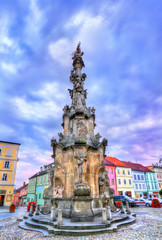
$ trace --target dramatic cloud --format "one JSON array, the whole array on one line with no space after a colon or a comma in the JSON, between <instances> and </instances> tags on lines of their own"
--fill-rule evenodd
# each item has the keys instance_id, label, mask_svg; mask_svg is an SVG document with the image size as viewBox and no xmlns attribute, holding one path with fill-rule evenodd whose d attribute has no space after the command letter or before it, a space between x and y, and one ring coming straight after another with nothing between
<instances>
[{"instance_id":1,"label":"dramatic cloud","mask_svg":"<svg viewBox=\"0 0 162 240\"><path fill-rule=\"evenodd\" d=\"M162 33L161 28L162 16L161 12L162 2L150 0L146 1L122 0L83 1L78 2L72 1L55 2L51 0L29 0L25 1L19 0L0 1L1 14L0 19L0 108L1 115L0 130L0 139L4 141L21 142L16 179L16 187L21 186L23 182L27 182L29 177L36 173L41 166L52 162L51 156L52 152L50 145L51 136L58 138L58 132L62 131L62 110L65 104L72 104L67 89L72 87L69 77L72 66L71 55L80 40L81 47L84 52L83 58L86 67L82 70L88 75L84 86L88 91L87 106L94 106L96 110L96 132L109 139L109 144L106 154L127 161L132 161L148 165L157 162L162 155L162 89L162 83L161 79L162 71L161 65L162 59Z\"/></svg>"}]
</instances>

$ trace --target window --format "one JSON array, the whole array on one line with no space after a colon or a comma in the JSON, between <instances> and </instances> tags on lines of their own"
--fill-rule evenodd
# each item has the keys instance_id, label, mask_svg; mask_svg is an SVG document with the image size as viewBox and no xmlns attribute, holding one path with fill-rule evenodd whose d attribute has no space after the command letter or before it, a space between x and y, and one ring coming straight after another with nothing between
<instances>
[{"instance_id":1,"label":"window","mask_svg":"<svg viewBox=\"0 0 162 240\"><path fill-rule=\"evenodd\" d=\"M118 184L121 184L121 179L118 179Z\"/></svg>"},{"instance_id":2,"label":"window","mask_svg":"<svg viewBox=\"0 0 162 240\"><path fill-rule=\"evenodd\" d=\"M113 175L113 168L111 168L111 172Z\"/></svg>"},{"instance_id":3,"label":"window","mask_svg":"<svg viewBox=\"0 0 162 240\"><path fill-rule=\"evenodd\" d=\"M138 184L135 184L136 189L138 189Z\"/></svg>"},{"instance_id":4,"label":"window","mask_svg":"<svg viewBox=\"0 0 162 240\"><path fill-rule=\"evenodd\" d=\"M128 170L128 175L130 175L130 170Z\"/></svg>"},{"instance_id":5,"label":"window","mask_svg":"<svg viewBox=\"0 0 162 240\"><path fill-rule=\"evenodd\" d=\"M112 179L112 185L114 185L114 179Z\"/></svg>"},{"instance_id":6,"label":"window","mask_svg":"<svg viewBox=\"0 0 162 240\"><path fill-rule=\"evenodd\" d=\"M143 188L142 187L140 183L139 185L139 189Z\"/></svg>"},{"instance_id":7,"label":"window","mask_svg":"<svg viewBox=\"0 0 162 240\"><path fill-rule=\"evenodd\" d=\"M124 183L126 186L126 179L124 179Z\"/></svg>"},{"instance_id":8,"label":"window","mask_svg":"<svg viewBox=\"0 0 162 240\"><path fill-rule=\"evenodd\" d=\"M140 180L140 175L138 175L138 180Z\"/></svg>"},{"instance_id":9,"label":"window","mask_svg":"<svg viewBox=\"0 0 162 240\"><path fill-rule=\"evenodd\" d=\"M155 182L155 189L157 189L157 184Z\"/></svg>"},{"instance_id":10,"label":"window","mask_svg":"<svg viewBox=\"0 0 162 240\"><path fill-rule=\"evenodd\" d=\"M145 189L146 188L144 183L143 185L143 189Z\"/></svg>"},{"instance_id":11,"label":"window","mask_svg":"<svg viewBox=\"0 0 162 240\"><path fill-rule=\"evenodd\" d=\"M2 155L2 149L0 149L0 155Z\"/></svg>"},{"instance_id":12,"label":"window","mask_svg":"<svg viewBox=\"0 0 162 240\"><path fill-rule=\"evenodd\" d=\"M150 179L152 180L152 175L150 175Z\"/></svg>"},{"instance_id":13,"label":"window","mask_svg":"<svg viewBox=\"0 0 162 240\"><path fill-rule=\"evenodd\" d=\"M150 185L148 183L148 189L150 189Z\"/></svg>"},{"instance_id":14,"label":"window","mask_svg":"<svg viewBox=\"0 0 162 240\"><path fill-rule=\"evenodd\" d=\"M6 152L6 156L12 157L10 156L12 156L12 149L7 149Z\"/></svg>"},{"instance_id":15,"label":"window","mask_svg":"<svg viewBox=\"0 0 162 240\"><path fill-rule=\"evenodd\" d=\"M123 170L123 175L125 175L125 170Z\"/></svg>"},{"instance_id":16,"label":"window","mask_svg":"<svg viewBox=\"0 0 162 240\"><path fill-rule=\"evenodd\" d=\"M107 167L105 168L107 173L109 172L109 169Z\"/></svg>"},{"instance_id":17,"label":"window","mask_svg":"<svg viewBox=\"0 0 162 240\"><path fill-rule=\"evenodd\" d=\"M134 180L136 180L136 175L134 175Z\"/></svg>"},{"instance_id":18,"label":"window","mask_svg":"<svg viewBox=\"0 0 162 240\"><path fill-rule=\"evenodd\" d=\"M39 199L41 199L41 193L39 193Z\"/></svg>"},{"instance_id":19,"label":"window","mask_svg":"<svg viewBox=\"0 0 162 240\"><path fill-rule=\"evenodd\" d=\"M8 175L7 173L3 173L2 177L2 181L7 181Z\"/></svg>"},{"instance_id":20,"label":"window","mask_svg":"<svg viewBox=\"0 0 162 240\"><path fill-rule=\"evenodd\" d=\"M42 177L40 177L40 184L42 184Z\"/></svg>"},{"instance_id":21,"label":"window","mask_svg":"<svg viewBox=\"0 0 162 240\"><path fill-rule=\"evenodd\" d=\"M151 183L152 189L154 189L154 187L153 183Z\"/></svg>"},{"instance_id":22,"label":"window","mask_svg":"<svg viewBox=\"0 0 162 240\"><path fill-rule=\"evenodd\" d=\"M146 174L145 178L146 176L146 180L148 180L148 176Z\"/></svg>"},{"instance_id":23,"label":"window","mask_svg":"<svg viewBox=\"0 0 162 240\"><path fill-rule=\"evenodd\" d=\"M141 176L141 180L144 180L144 176L142 174Z\"/></svg>"},{"instance_id":24,"label":"window","mask_svg":"<svg viewBox=\"0 0 162 240\"><path fill-rule=\"evenodd\" d=\"M131 179L129 179L129 185L131 185Z\"/></svg>"},{"instance_id":25,"label":"window","mask_svg":"<svg viewBox=\"0 0 162 240\"><path fill-rule=\"evenodd\" d=\"M120 169L117 169L117 173L120 174Z\"/></svg>"},{"instance_id":26,"label":"window","mask_svg":"<svg viewBox=\"0 0 162 240\"><path fill-rule=\"evenodd\" d=\"M10 164L10 162L9 161L5 161L4 168L9 168Z\"/></svg>"}]
</instances>

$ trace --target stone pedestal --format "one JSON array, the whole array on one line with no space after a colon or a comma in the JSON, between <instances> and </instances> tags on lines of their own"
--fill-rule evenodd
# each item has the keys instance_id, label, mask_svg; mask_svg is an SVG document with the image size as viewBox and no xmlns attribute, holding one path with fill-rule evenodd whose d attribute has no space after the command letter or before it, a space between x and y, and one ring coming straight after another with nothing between
<instances>
[{"instance_id":1,"label":"stone pedestal","mask_svg":"<svg viewBox=\"0 0 162 240\"><path fill-rule=\"evenodd\" d=\"M73 203L73 209L71 215L71 222L90 222L94 220L94 214L92 208L92 198L88 197L89 198L74 198L72 199Z\"/></svg>"}]
</instances>

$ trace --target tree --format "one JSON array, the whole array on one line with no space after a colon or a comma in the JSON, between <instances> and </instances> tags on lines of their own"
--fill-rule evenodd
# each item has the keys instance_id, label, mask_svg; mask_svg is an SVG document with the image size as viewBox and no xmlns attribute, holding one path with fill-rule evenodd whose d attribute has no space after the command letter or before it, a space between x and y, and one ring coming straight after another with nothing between
<instances>
[{"instance_id":1,"label":"tree","mask_svg":"<svg viewBox=\"0 0 162 240\"><path fill-rule=\"evenodd\" d=\"M162 189L158 191L160 192L159 193L162 198Z\"/></svg>"}]
</instances>

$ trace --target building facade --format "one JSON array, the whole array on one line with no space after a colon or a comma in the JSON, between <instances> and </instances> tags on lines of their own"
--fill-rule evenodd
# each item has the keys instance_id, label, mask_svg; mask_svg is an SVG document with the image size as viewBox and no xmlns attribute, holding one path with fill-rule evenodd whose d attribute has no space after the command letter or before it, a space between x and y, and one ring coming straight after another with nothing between
<instances>
[{"instance_id":1,"label":"building facade","mask_svg":"<svg viewBox=\"0 0 162 240\"><path fill-rule=\"evenodd\" d=\"M22 187L19 188L15 190L13 197L12 203L17 206L22 206L26 205L27 201L27 192L28 184L24 184L26 183L24 182Z\"/></svg>"},{"instance_id":2,"label":"building facade","mask_svg":"<svg viewBox=\"0 0 162 240\"><path fill-rule=\"evenodd\" d=\"M54 168L54 163L48 165L46 165L43 167L41 167L39 172L35 174L30 178L29 179L27 194L27 203L31 201L35 201L37 205L44 205L44 198L43 193L46 188L48 188L49 184L48 182L49 174L49 169Z\"/></svg>"},{"instance_id":3,"label":"building facade","mask_svg":"<svg viewBox=\"0 0 162 240\"><path fill-rule=\"evenodd\" d=\"M158 185L155 173L146 167L142 166L144 165L138 164L134 164L137 166L142 170L144 171L145 175L146 183L147 187L148 197L158 197L159 195L158 191L159 191Z\"/></svg>"},{"instance_id":4,"label":"building facade","mask_svg":"<svg viewBox=\"0 0 162 240\"><path fill-rule=\"evenodd\" d=\"M107 156L106 159L115 165L116 169L116 181L117 191L117 195L126 195L130 197L135 197L134 190L132 175L132 173L131 168L118 159L113 157Z\"/></svg>"},{"instance_id":5,"label":"building facade","mask_svg":"<svg viewBox=\"0 0 162 240\"><path fill-rule=\"evenodd\" d=\"M16 171L18 159L18 155L19 149L20 144L18 143L10 142L0 141L0 206L8 206L12 203L12 199L14 192L14 188Z\"/></svg>"},{"instance_id":6,"label":"building facade","mask_svg":"<svg viewBox=\"0 0 162 240\"><path fill-rule=\"evenodd\" d=\"M104 161L105 168L108 174L110 186L114 191L114 194L117 195L117 191L116 180L115 165L109 161L105 158Z\"/></svg>"},{"instance_id":7,"label":"building facade","mask_svg":"<svg viewBox=\"0 0 162 240\"><path fill-rule=\"evenodd\" d=\"M128 166L131 168L132 172L132 176L134 188L134 193L136 198L138 198L143 197L147 195L147 187L146 183L145 174L143 170L144 169L141 169L133 163L125 161L121 161L123 162Z\"/></svg>"},{"instance_id":8,"label":"building facade","mask_svg":"<svg viewBox=\"0 0 162 240\"><path fill-rule=\"evenodd\" d=\"M160 159L159 161L159 165L158 163L156 164L154 164L151 166L146 167L148 168L154 172L155 174L158 186L159 191L161 188L162 190L162 163L161 165L162 159Z\"/></svg>"}]
</instances>

